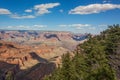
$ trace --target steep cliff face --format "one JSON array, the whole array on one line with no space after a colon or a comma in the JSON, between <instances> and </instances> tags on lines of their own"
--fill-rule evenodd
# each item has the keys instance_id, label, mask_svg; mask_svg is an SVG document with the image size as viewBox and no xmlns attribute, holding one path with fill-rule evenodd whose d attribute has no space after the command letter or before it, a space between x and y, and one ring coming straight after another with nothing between
<instances>
[{"instance_id":1,"label":"steep cliff face","mask_svg":"<svg viewBox=\"0 0 120 80\"><path fill-rule=\"evenodd\" d=\"M19 65L6 63L7 62L0 61L0 80L5 80L5 77L9 71L12 71L13 72L13 76L14 75L20 71Z\"/></svg>"},{"instance_id":2,"label":"steep cliff face","mask_svg":"<svg viewBox=\"0 0 120 80\"><path fill-rule=\"evenodd\" d=\"M28 80L41 79L46 75L50 73L54 70L56 66L55 63L49 63L47 59L42 58L41 56L48 57L47 55L51 55L51 53L53 49L53 52L55 47L53 47L44 46L42 47L46 49L44 49L40 48L43 46L38 46L37 48L33 49L31 48L33 47L25 46L27 47L21 46L16 46L18 45L14 43L0 42L0 80L4 80L5 77L9 71L12 71L12 73L16 79L17 80L26 80L26 79ZM43 55L46 53L46 56ZM53 56L55 56L54 54ZM51 49L52 47L52 50ZM36 52L33 52L34 51ZM50 56L49 57L50 59Z\"/></svg>"},{"instance_id":3,"label":"steep cliff face","mask_svg":"<svg viewBox=\"0 0 120 80\"><path fill-rule=\"evenodd\" d=\"M55 68L55 64L53 63L39 63L35 65L31 68L27 70L22 72L16 76L16 79L19 80L40 80L46 75L50 74L52 71L53 73L53 71Z\"/></svg>"},{"instance_id":4,"label":"steep cliff face","mask_svg":"<svg viewBox=\"0 0 120 80\"><path fill-rule=\"evenodd\" d=\"M25 69L34 65L40 62L43 62L42 59L38 59L41 57L42 58L49 59L56 56L59 56L67 52L68 50L61 47L49 46L45 45L35 46L19 45L14 43L0 42L1 43L0 50L0 61L2 61L12 64L17 64L19 65L21 69Z\"/></svg>"},{"instance_id":5,"label":"steep cliff face","mask_svg":"<svg viewBox=\"0 0 120 80\"><path fill-rule=\"evenodd\" d=\"M19 46L19 47L16 45L12 43L6 43L2 42L3 45L0 47L0 60L3 61L4 61L11 64L20 64L18 65L23 66L24 65L25 57L27 56L26 52L27 54L30 50L28 46L28 49L26 46L26 49L23 48Z\"/></svg>"}]
</instances>

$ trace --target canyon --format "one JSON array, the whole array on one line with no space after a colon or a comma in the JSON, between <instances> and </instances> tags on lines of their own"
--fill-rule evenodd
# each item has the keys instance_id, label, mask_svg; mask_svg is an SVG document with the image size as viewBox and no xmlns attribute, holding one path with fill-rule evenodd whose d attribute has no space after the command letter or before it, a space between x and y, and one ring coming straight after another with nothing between
<instances>
[{"instance_id":1,"label":"canyon","mask_svg":"<svg viewBox=\"0 0 120 80\"><path fill-rule=\"evenodd\" d=\"M66 53L75 49L78 44L82 43L87 40L88 36L88 34L77 34L69 32L59 31L31 31L23 30L19 31L1 30L0 33L0 71L1 77L0 75L0 80L4 80L4 79L6 75L9 71L12 71L16 79L17 80L32 80L37 79L41 80L44 76L50 74L55 68L56 67L61 64L61 55L65 54ZM72 56L72 53L71 54Z\"/></svg>"}]
</instances>

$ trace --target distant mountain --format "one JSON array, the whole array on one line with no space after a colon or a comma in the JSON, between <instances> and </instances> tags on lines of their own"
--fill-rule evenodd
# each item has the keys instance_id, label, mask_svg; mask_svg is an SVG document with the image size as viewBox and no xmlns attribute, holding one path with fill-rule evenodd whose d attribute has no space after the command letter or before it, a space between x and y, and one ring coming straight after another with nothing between
<instances>
[{"instance_id":1,"label":"distant mountain","mask_svg":"<svg viewBox=\"0 0 120 80\"><path fill-rule=\"evenodd\" d=\"M36 31L20 30L16 31L6 30L0 30L0 40L9 42L13 42L21 44L37 45L44 44L57 46L61 46L70 50L71 50L75 49L76 45L79 45L77 44L81 43L88 38L88 34L78 34L77 32L77 34L65 31Z\"/></svg>"},{"instance_id":2,"label":"distant mountain","mask_svg":"<svg viewBox=\"0 0 120 80\"><path fill-rule=\"evenodd\" d=\"M24 41L33 41L31 40L38 41L45 41L49 40L53 41L51 40L58 41L81 41L87 38L88 34L77 34L69 32L59 31L29 31L25 30L21 31L23 30L17 31L10 31L0 30L0 40L9 41L21 42Z\"/></svg>"}]
</instances>

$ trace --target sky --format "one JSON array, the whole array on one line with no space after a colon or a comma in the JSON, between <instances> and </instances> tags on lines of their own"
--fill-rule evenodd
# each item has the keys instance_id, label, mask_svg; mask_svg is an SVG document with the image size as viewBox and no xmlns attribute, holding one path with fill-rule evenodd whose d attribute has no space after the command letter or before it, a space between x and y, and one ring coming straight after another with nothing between
<instances>
[{"instance_id":1,"label":"sky","mask_svg":"<svg viewBox=\"0 0 120 80\"><path fill-rule=\"evenodd\" d=\"M120 0L0 0L0 29L7 30L34 30L61 31L70 31L76 33L87 33L98 34L102 31L106 29L107 29L108 25L119 24L120 24Z\"/></svg>"}]
</instances>

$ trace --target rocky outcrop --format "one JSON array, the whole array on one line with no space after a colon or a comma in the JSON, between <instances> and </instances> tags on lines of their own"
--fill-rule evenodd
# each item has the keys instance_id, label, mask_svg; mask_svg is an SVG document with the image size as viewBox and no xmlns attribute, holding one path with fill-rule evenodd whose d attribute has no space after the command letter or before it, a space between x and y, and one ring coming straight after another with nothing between
<instances>
[{"instance_id":1,"label":"rocky outcrop","mask_svg":"<svg viewBox=\"0 0 120 80\"><path fill-rule=\"evenodd\" d=\"M16 75L16 72L17 74L20 70L19 65L13 64L9 64L5 62L1 61L0 62L0 80L5 80L5 77L9 71L12 71L14 76Z\"/></svg>"},{"instance_id":2,"label":"rocky outcrop","mask_svg":"<svg viewBox=\"0 0 120 80\"><path fill-rule=\"evenodd\" d=\"M68 50L61 47L51 46L45 45L35 46L31 46L31 47L28 45L19 45L15 43L13 43L1 41L0 43L2 43L2 45L0 47L0 61L2 61L6 62L10 64L17 64L21 67L19 68L23 68L25 69L29 67L31 67L36 64L40 62L44 62L42 58L49 59L56 56L60 56L67 52Z\"/></svg>"},{"instance_id":3,"label":"rocky outcrop","mask_svg":"<svg viewBox=\"0 0 120 80\"><path fill-rule=\"evenodd\" d=\"M20 74L16 76L17 80L42 80L42 79L45 75L49 75L52 71L53 73L53 71L55 68L55 64L53 63L39 63L37 64L28 70L24 71Z\"/></svg>"},{"instance_id":4,"label":"rocky outcrop","mask_svg":"<svg viewBox=\"0 0 120 80\"><path fill-rule=\"evenodd\" d=\"M48 53L53 50L53 46L52 48L51 46L52 49L48 49L51 48L47 46L42 46L47 49L45 50L43 49L42 51L40 48L42 47L40 46L39 46L35 49L33 51L32 47L27 47L23 48L25 47L19 45L18 47L17 44L13 43L1 42L2 44L0 47L0 80L4 80L5 77L10 70L14 76L17 80L21 79L24 80L34 80L35 78L38 79L36 78L42 79L45 75L49 74L55 69L56 65L54 63L50 63L45 59L39 56L42 55L43 55L44 51L45 53L49 52ZM41 50L39 52L38 50L39 48ZM36 52L31 52L34 51Z\"/></svg>"}]
</instances>

